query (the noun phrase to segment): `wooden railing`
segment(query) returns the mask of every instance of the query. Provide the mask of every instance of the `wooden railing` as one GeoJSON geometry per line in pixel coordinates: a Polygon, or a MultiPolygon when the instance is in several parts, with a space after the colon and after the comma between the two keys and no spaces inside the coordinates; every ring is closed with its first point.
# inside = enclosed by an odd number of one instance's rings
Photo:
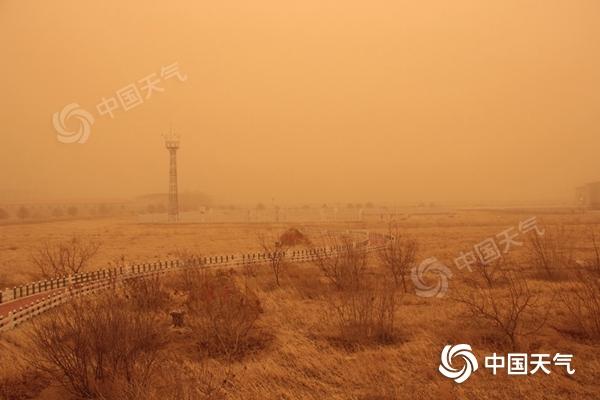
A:
{"type": "MultiPolygon", "coordinates": [[[[295,263],[311,262],[323,257],[331,257],[338,254],[342,250],[342,246],[327,246],[323,247],[277,253],[251,253],[196,257],[186,260],[169,260],[103,269],[85,273],[51,279],[46,281],[35,282],[3,291],[0,296],[0,309],[9,310],[5,315],[0,315],[0,331],[10,330],[24,322],[75,297],[98,291],[126,280],[156,274],[160,274],[185,268],[204,267],[235,267],[248,264],[265,264],[275,255],[279,255],[289,261],[295,263]],[[21,303],[31,298],[31,302],[13,309],[10,308],[11,304],[21,303]],[[47,296],[40,297],[43,292],[47,296]]],[[[387,236],[378,234],[372,234],[362,231],[354,232],[366,235],[363,239],[354,242],[355,246],[367,252],[375,251],[385,246],[387,242],[387,236]]]]}

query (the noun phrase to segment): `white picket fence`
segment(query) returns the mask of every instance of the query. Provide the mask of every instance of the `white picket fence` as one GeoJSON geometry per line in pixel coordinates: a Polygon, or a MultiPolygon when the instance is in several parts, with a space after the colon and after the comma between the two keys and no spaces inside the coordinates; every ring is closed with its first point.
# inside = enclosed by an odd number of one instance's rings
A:
{"type": "MultiPolygon", "coordinates": [[[[171,260],[140,264],[108,269],[103,269],[81,274],[32,283],[3,291],[0,306],[8,306],[12,303],[30,298],[36,298],[26,305],[10,311],[4,316],[0,314],[0,332],[12,329],[38,315],[66,302],[71,298],[88,294],[113,286],[125,280],[174,271],[184,268],[231,268],[249,264],[266,264],[275,253],[293,263],[311,262],[323,257],[331,257],[337,254],[341,249],[341,245],[274,253],[252,253],[233,255],[225,255],[198,257],[186,261],[180,260],[171,260]],[[45,297],[37,298],[40,293],[47,293],[45,297]]],[[[366,235],[363,239],[355,242],[355,246],[362,248],[367,252],[377,251],[386,245],[386,236],[378,234],[370,234],[365,231],[353,231],[352,233],[366,235]]]]}

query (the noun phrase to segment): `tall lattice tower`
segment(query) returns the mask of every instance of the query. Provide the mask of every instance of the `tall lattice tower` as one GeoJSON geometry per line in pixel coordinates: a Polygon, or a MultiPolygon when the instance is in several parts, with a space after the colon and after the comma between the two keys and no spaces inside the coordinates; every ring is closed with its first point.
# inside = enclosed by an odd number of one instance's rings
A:
{"type": "Polygon", "coordinates": [[[172,131],[167,135],[165,135],[165,145],[169,153],[170,157],[169,180],[169,193],[168,216],[168,222],[178,222],[179,218],[178,190],[177,175],[177,150],[179,149],[180,143],[179,136],[174,135],[172,131]]]}

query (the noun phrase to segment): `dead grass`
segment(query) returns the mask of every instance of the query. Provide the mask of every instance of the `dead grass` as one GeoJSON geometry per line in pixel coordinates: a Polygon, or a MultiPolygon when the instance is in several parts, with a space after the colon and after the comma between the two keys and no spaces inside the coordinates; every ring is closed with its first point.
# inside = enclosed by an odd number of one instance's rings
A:
{"type": "Polygon", "coordinates": [[[198,344],[203,352],[211,356],[222,356],[229,360],[242,357],[265,346],[269,339],[257,326],[257,322],[263,310],[259,299],[253,291],[247,287],[240,288],[229,273],[214,273],[206,271],[195,275],[196,280],[191,282],[188,294],[187,306],[191,328],[198,340],[198,344]]]}
{"type": "MultiPolygon", "coordinates": [[[[600,362],[596,342],[577,325],[576,319],[592,323],[589,310],[578,316],[558,297],[552,302],[555,293],[585,293],[576,275],[568,274],[558,279],[547,277],[545,269],[534,270],[526,261],[527,248],[515,249],[513,265],[498,266],[502,269],[522,269],[528,288],[514,293],[532,293],[549,310],[548,321],[535,334],[521,336],[522,347],[530,351],[573,353],[576,374],[568,377],[559,371],[548,375],[514,379],[501,375],[494,377],[481,367],[465,384],[456,385],[437,373],[440,351],[448,343],[470,343],[478,354],[508,351],[512,346],[503,331],[489,321],[465,316],[465,305],[443,298],[421,298],[410,292],[396,299],[393,314],[398,339],[390,342],[370,339],[351,346],[340,345],[342,330],[330,297],[344,292],[333,287],[315,264],[291,265],[281,274],[279,287],[275,282],[271,271],[262,265],[243,275],[242,269],[227,276],[225,287],[235,284],[232,299],[243,299],[247,289],[259,299],[262,311],[254,326],[269,333],[268,345],[251,348],[243,357],[228,358],[222,355],[198,350],[198,345],[206,340],[190,327],[168,328],[164,336],[168,343],[161,353],[162,360],[149,384],[120,386],[121,392],[110,392],[106,398],[121,400],[170,398],[179,399],[397,399],[489,399],[506,400],[516,398],[539,399],[556,398],[595,399],[599,390],[600,362]]],[[[476,214],[471,219],[460,214],[452,219],[444,216],[411,217],[400,227],[419,242],[421,255],[434,256],[450,265],[459,252],[518,223],[525,216],[508,214],[497,216],[476,214]]],[[[215,227],[213,232],[220,238],[199,237],[206,228],[187,226],[177,233],[175,241],[187,239],[176,247],[202,248],[203,254],[216,253],[217,246],[256,250],[255,227],[215,227]],[[244,244],[225,238],[245,236],[244,244]]],[[[450,283],[450,295],[488,287],[498,305],[511,299],[510,281],[497,273],[494,266],[487,271],[489,280],[480,272],[453,269],[455,276],[450,283]]],[[[171,227],[152,227],[126,239],[131,250],[128,259],[149,259],[138,255],[172,252],[158,244],[158,236],[166,236],[171,227]]],[[[593,259],[593,248],[586,230],[591,224],[600,222],[582,215],[580,225],[568,225],[576,258],[593,259]]],[[[166,307],[178,307],[187,300],[185,285],[173,286],[165,279],[171,302],[166,307]]],[[[20,330],[3,335],[2,342],[9,342],[16,357],[22,353],[20,330]]],[[[32,390],[30,394],[39,399],[60,400],[70,398],[67,392],[32,390]]],[[[367,277],[374,280],[383,275],[372,260],[366,260],[367,277]]],[[[573,219],[570,215],[564,217],[548,215],[545,223],[563,225],[573,219]]],[[[237,309],[222,296],[213,309],[237,309]]],[[[526,317],[520,323],[520,330],[525,333],[537,325],[526,317]]],[[[388,225],[367,223],[361,226],[386,232],[388,225]]],[[[108,252],[123,254],[123,249],[108,242],[108,252]]],[[[377,304],[371,297],[363,296],[366,303],[377,304]]],[[[14,245],[27,250],[27,244],[21,241],[14,245]]],[[[170,318],[164,313],[164,322],[167,326],[170,318]]],[[[16,380],[29,379],[26,374],[16,380]]],[[[358,293],[355,304],[360,304],[358,293]]]]}
{"type": "Polygon", "coordinates": [[[75,299],[34,322],[29,339],[31,344],[26,359],[32,367],[51,376],[73,395],[85,398],[97,398],[120,388],[147,384],[157,363],[161,349],[165,346],[165,326],[156,315],[133,308],[124,298],[110,292],[98,297],[75,299]]]}

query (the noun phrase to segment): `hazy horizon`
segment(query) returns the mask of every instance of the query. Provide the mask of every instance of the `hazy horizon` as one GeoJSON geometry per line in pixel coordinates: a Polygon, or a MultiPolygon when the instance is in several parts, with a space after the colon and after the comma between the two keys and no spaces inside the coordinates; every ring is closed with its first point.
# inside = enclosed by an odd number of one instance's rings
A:
{"type": "Polygon", "coordinates": [[[117,199],[167,191],[168,155],[160,136],[172,127],[182,136],[178,160],[180,191],[201,191],[224,203],[269,203],[288,204],[345,202],[406,203],[425,201],[452,203],[565,202],[573,200],[575,186],[600,179],[599,134],[600,80],[600,3],[593,1],[564,2],[505,1],[496,3],[475,1],[404,1],[340,2],[308,0],[294,5],[273,0],[258,2],[226,1],[204,4],[189,1],[153,2],[148,1],[85,3],[63,0],[46,3],[23,0],[0,0],[0,41],[4,61],[0,67],[0,81],[4,90],[0,103],[0,122],[4,133],[0,161],[0,203],[68,199],[117,199]],[[185,80],[170,78],[159,83],[163,89],[129,111],[115,110],[113,119],[97,114],[96,105],[120,89],[177,62],[185,80]],[[96,118],[85,144],[60,144],[51,117],[69,103],[77,103],[96,118]]]}

